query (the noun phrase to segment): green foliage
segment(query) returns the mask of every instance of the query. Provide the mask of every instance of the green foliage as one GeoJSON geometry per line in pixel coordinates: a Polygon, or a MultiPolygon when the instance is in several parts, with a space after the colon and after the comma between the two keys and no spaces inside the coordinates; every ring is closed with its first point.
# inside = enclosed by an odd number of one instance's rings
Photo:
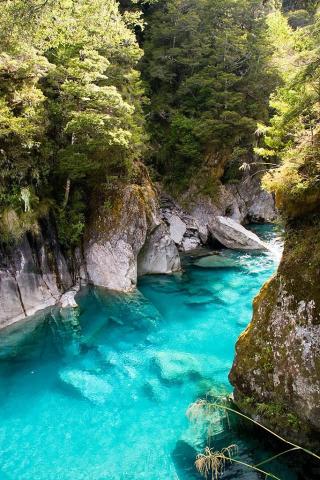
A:
{"type": "Polygon", "coordinates": [[[67,249],[76,247],[80,242],[85,226],[85,204],[80,191],[76,191],[71,199],[69,208],[58,207],[56,213],[56,218],[58,233],[58,238],[61,245],[67,249]]]}
{"type": "MultiPolygon", "coordinates": [[[[144,92],[137,66],[142,54],[127,19],[121,15],[116,0],[39,1],[8,0],[1,3],[0,44],[0,213],[9,207],[19,216],[19,196],[23,189],[31,189],[39,199],[51,197],[55,202],[61,242],[72,246],[81,235],[85,220],[85,204],[89,200],[91,191],[109,175],[116,175],[124,179],[129,176],[135,161],[140,158],[145,149],[146,138],[142,108],[144,101],[144,92]],[[65,193],[67,183],[69,191],[65,193]]],[[[37,212],[31,203],[33,216],[37,212]]]]}
{"type": "Polygon", "coordinates": [[[36,234],[39,232],[39,226],[37,220],[41,217],[47,216],[52,205],[50,201],[44,200],[35,204],[32,210],[28,211],[24,211],[20,208],[15,209],[8,207],[2,209],[0,215],[0,237],[2,241],[9,243],[21,239],[26,231],[31,231],[36,234]]]}
{"type": "Polygon", "coordinates": [[[145,33],[143,72],[149,86],[151,98],[149,110],[149,123],[152,136],[153,149],[152,162],[161,174],[181,181],[181,176],[190,179],[194,168],[199,169],[207,157],[221,151],[227,152],[230,159],[235,158],[235,152],[240,149],[247,154],[251,152],[255,138],[256,122],[268,119],[268,97],[276,83],[276,77],[269,61],[271,53],[265,34],[265,23],[266,13],[260,2],[255,0],[198,0],[184,1],[162,0],[154,7],[148,10],[147,18],[148,26],[145,33]]]}
{"type": "Polygon", "coordinates": [[[278,13],[277,19],[273,18],[269,23],[275,43],[275,57],[279,67],[282,71],[283,85],[277,89],[271,98],[271,106],[275,112],[268,127],[264,131],[264,140],[266,148],[256,152],[265,157],[273,157],[281,161],[281,167],[273,169],[265,176],[264,185],[276,194],[277,202],[284,215],[289,218],[297,217],[316,210],[320,202],[320,158],[319,154],[320,136],[320,91],[319,87],[320,67],[319,45],[320,19],[317,15],[313,18],[312,24],[294,29],[290,27],[286,18],[278,13]],[[279,34],[279,27],[275,32],[274,27],[281,25],[283,34],[287,40],[277,48],[276,33],[279,34]]]}
{"type": "MultiPolygon", "coordinates": [[[[299,4],[287,2],[288,18],[271,6],[275,3],[256,0],[78,0],[5,0],[1,2],[0,39],[0,232],[1,238],[18,237],[35,226],[39,217],[47,212],[41,205],[52,205],[58,224],[60,241],[69,248],[79,242],[85,226],[86,212],[93,191],[115,178],[117,182],[138,182],[135,164],[147,154],[149,137],[146,133],[145,116],[148,120],[151,143],[149,162],[158,179],[166,181],[176,192],[186,190],[191,180],[197,183],[199,192],[214,197],[218,195],[220,179],[233,184],[241,179],[240,166],[251,159],[255,146],[257,155],[268,158],[268,162],[283,161],[283,167],[270,171],[264,182],[276,194],[280,205],[296,203],[293,210],[299,209],[302,200],[310,208],[317,203],[320,177],[319,138],[319,20],[315,13],[316,2],[307,0],[299,4]],[[31,196],[26,210],[25,193],[31,196]],[[144,50],[144,57],[136,39],[136,34],[144,50]],[[138,66],[143,70],[144,82],[140,77],[138,66]],[[146,100],[145,87],[151,99],[146,100]],[[274,115],[269,123],[270,110],[274,115]]],[[[111,202],[107,188],[106,207],[111,202]]]]}
{"type": "Polygon", "coordinates": [[[268,418],[279,423],[284,427],[288,427],[298,432],[301,428],[301,422],[297,415],[288,412],[287,408],[283,405],[274,403],[259,403],[256,407],[258,413],[262,415],[263,417],[268,418]]]}

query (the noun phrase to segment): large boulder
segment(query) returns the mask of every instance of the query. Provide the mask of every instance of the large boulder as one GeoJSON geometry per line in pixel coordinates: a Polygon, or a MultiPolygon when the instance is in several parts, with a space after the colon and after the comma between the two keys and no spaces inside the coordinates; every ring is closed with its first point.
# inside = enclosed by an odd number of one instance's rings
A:
{"type": "Polygon", "coordinates": [[[260,240],[258,236],[230,218],[221,216],[218,216],[210,221],[209,228],[210,232],[213,238],[217,240],[227,248],[239,250],[268,250],[268,245],[260,240]]]}
{"type": "Polygon", "coordinates": [[[85,243],[85,255],[87,271],[90,283],[117,291],[129,292],[136,287],[138,275],[143,275],[147,273],[172,273],[180,268],[180,261],[178,252],[173,241],[170,237],[168,229],[161,218],[156,193],[149,179],[145,176],[140,185],[135,184],[125,186],[115,200],[112,210],[101,207],[93,212],[90,224],[87,233],[87,239],[85,243]]]}
{"type": "Polygon", "coordinates": [[[170,236],[167,228],[165,224],[161,223],[150,235],[147,240],[138,257],[138,275],[140,276],[148,274],[166,274],[175,272],[180,270],[181,267],[179,254],[176,245],[170,236]]]}

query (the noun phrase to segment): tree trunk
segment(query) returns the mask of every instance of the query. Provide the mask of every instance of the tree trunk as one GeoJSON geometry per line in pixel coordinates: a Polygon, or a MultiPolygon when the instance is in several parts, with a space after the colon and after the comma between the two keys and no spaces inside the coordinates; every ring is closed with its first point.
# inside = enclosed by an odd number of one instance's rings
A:
{"type": "Polygon", "coordinates": [[[71,182],[70,178],[68,178],[66,183],[65,190],[65,194],[64,198],[63,207],[65,209],[68,203],[69,197],[70,192],[71,182]]]}

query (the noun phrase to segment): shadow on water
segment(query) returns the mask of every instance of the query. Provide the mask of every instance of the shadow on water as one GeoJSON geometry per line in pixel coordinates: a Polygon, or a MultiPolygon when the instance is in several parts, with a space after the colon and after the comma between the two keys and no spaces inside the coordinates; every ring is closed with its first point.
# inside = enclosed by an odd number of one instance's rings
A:
{"type": "Polygon", "coordinates": [[[195,460],[197,452],[194,448],[183,441],[179,440],[176,444],[175,448],[172,452],[172,459],[174,463],[177,474],[177,478],[180,480],[200,480],[203,478],[197,471],[195,467],[195,460]]]}

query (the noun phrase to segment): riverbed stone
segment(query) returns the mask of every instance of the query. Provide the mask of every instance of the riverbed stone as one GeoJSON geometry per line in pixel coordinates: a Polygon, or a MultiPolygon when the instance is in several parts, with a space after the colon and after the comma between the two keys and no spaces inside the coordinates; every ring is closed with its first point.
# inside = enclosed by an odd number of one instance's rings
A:
{"type": "Polygon", "coordinates": [[[154,362],[157,367],[159,371],[160,376],[163,380],[171,382],[182,382],[187,380],[191,376],[195,375],[199,375],[201,368],[200,364],[195,357],[188,353],[171,351],[164,351],[162,352],[157,352],[154,357],[154,362]]]}
{"type": "Polygon", "coordinates": [[[74,369],[65,369],[60,372],[59,376],[62,382],[70,386],[83,396],[85,398],[96,404],[104,404],[112,391],[112,386],[105,380],[91,373],[82,370],[74,369]]]}
{"type": "Polygon", "coordinates": [[[227,257],[225,257],[221,255],[209,255],[211,256],[204,257],[196,261],[194,264],[195,265],[202,268],[236,268],[240,267],[240,265],[237,261],[227,257]]]}
{"type": "Polygon", "coordinates": [[[218,216],[211,220],[209,225],[209,229],[213,237],[226,247],[231,249],[242,250],[268,250],[268,245],[264,242],[254,233],[248,230],[241,225],[230,218],[221,216],[218,216]]]}

